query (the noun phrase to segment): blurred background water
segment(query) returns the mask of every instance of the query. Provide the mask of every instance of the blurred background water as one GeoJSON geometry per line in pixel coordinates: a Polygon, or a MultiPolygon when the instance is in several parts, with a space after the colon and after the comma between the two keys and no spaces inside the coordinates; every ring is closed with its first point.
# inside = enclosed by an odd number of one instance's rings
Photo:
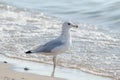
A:
{"type": "Polygon", "coordinates": [[[107,0],[62,0],[58,1],[54,0],[44,1],[46,0],[0,0],[0,48],[1,52],[0,53],[2,53],[8,56],[20,58],[48,63],[52,64],[52,58],[41,55],[39,55],[25,56],[24,52],[34,46],[34,47],[39,44],[43,44],[48,41],[56,37],[60,34],[60,30],[62,22],[65,21],[70,20],[79,25],[79,29],[77,30],[72,30],[71,34],[72,32],[73,45],[70,50],[65,53],[67,54],[62,54],[58,56],[58,65],[80,69],[89,72],[100,75],[112,77],[115,79],[120,79],[120,31],[120,26],[119,28],[120,22],[120,1],[118,0],[111,0],[113,1],[107,0]]]}
{"type": "Polygon", "coordinates": [[[36,11],[42,12],[49,15],[56,17],[58,17],[64,20],[64,19],[66,20],[68,19],[77,21],[82,22],[89,23],[105,27],[115,30],[120,30],[120,26],[119,28],[120,22],[120,13],[119,15],[120,11],[119,7],[120,5],[120,1],[118,0],[111,1],[107,0],[91,0],[93,1],[85,0],[79,0],[81,1],[77,0],[78,1],[70,0],[62,0],[58,1],[54,0],[45,1],[39,0],[29,0],[31,1],[25,0],[0,0],[11,5],[17,6],[17,7],[21,8],[25,8],[36,11]]]}

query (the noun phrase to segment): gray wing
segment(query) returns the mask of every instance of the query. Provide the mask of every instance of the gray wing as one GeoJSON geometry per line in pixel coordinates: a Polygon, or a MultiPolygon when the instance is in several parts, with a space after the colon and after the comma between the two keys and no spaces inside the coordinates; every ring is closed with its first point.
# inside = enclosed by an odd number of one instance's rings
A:
{"type": "Polygon", "coordinates": [[[32,51],[36,53],[43,52],[48,53],[52,51],[55,47],[56,47],[60,46],[64,43],[59,40],[53,40],[49,42],[48,42],[45,44],[41,46],[34,50],[32,51]]]}

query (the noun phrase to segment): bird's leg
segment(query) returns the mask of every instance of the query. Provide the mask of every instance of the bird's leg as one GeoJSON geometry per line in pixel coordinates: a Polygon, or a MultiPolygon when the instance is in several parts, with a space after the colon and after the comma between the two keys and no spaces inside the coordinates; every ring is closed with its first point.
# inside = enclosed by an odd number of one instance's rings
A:
{"type": "Polygon", "coordinates": [[[51,75],[51,77],[54,77],[54,75],[56,64],[56,56],[53,56],[53,65],[54,63],[53,67],[53,71],[51,75]]]}

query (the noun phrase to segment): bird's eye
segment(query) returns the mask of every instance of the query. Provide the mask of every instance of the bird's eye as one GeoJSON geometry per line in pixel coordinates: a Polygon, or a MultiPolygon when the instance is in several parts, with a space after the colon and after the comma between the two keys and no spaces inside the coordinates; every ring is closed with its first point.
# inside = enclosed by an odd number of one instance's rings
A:
{"type": "Polygon", "coordinates": [[[71,25],[69,22],[68,25],[71,25]]]}

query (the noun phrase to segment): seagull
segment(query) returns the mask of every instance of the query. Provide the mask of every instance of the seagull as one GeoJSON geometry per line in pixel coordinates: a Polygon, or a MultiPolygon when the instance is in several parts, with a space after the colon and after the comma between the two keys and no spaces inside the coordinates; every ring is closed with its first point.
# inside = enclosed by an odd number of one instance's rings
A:
{"type": "Polygon", "coordinates": [[[68,50],[71,44],[70,31],[71,28],[73,27],[78,28],[78,26],[69,22],[64,22],[62,25],[62,31],[60,36],[55,39],[50,41],[43,45],[41,45],[36,48],[32,50],[30,50],[24,53],[28,54],[37,53],[49,56],[53,56],[53,62],[54,66],[53,64],[53,70],[51,74],[51,77],[55,77],[54,76],[56,65],[56,59],[57,55],[63,53],[68,50]]]}

